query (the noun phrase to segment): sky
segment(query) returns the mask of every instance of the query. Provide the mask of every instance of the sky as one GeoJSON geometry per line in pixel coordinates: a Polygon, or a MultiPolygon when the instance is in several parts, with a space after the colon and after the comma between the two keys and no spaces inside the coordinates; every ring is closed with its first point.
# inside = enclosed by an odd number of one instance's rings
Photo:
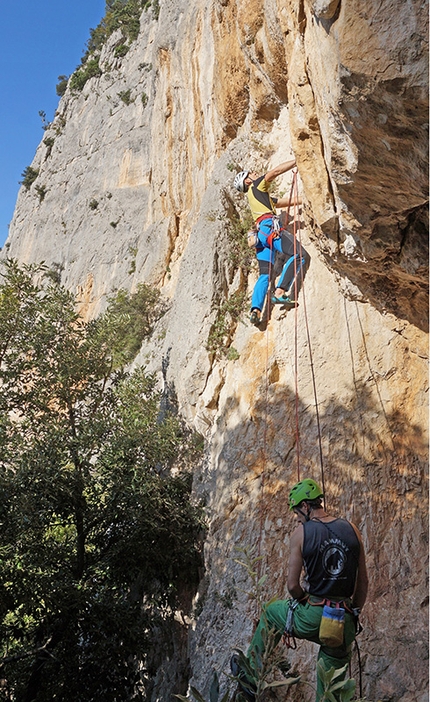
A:
{"type": "Polygon", "coordinates": [[[3,246],[8,234],[8,225],[12,219],[23,171],[32,162],[37,148],[44,135],[40,111],[46,112],[46,121],[52,121],[59,101],[56,91],[58,76],[71,74],[79,64],[92,28],[98,25],[105,12],[105,0],[7,0],[3,0],[1,12],[2,36],[0,50],[0,248],[3,246]]]}

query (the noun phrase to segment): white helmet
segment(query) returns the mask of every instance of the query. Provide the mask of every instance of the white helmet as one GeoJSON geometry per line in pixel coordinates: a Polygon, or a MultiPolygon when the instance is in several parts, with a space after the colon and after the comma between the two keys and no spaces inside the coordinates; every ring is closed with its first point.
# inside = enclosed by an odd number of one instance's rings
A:
{"type": "Polygon", "coordinates": [[[240,192],[246,192],[247,188],[245,181],[249,174],[249,171],[242,171],[237,174],[234,179],[234,187],[240,192]]]}

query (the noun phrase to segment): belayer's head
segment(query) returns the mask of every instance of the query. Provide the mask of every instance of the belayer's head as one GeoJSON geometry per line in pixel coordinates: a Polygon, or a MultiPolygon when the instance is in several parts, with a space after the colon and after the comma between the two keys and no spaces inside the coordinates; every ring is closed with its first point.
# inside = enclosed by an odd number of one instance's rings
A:
{"type": "Polygon", "coordinates": [[[234,186],[238,191],[243,193],[247,192],[248,188],[248,186],[245,182],[248,177],[250,172],[248,171],[241,171],[235,176],[234,181],[234,186]]]}
{"type": "Polygon", "coordinates": [[[294,511],[295,513],[304,517],[307,522],[310,518],[310,514],[312,510],[321,509],[322,505],[322,500],[324,496],[321,487],[313,479],[305,479],[300,481],[290,490],[289,497],[289,509],[294,511]]]}

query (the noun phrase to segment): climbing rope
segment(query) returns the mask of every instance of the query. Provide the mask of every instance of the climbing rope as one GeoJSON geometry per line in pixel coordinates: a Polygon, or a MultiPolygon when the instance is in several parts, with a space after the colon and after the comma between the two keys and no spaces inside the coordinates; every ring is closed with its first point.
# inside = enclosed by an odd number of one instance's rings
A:
{"type": "MultiPolygon", "coordinates": [[[[293,173],[293,179],[288,209],[288,213],[293,199],[293,225],[294,247],[294,300],[298,298],[298,276],[297,261],[303,259],[303,251],[300,228],[298,228],[298,186],[297,169],[293,173]]],[[[310,366],[315,404],[321,475],[322,490],[325,496],[324,464],[323,458],[321,432],[316,384],[308,317],[307,312],[305,287],[301,285],[302,291],[304,316],[309,353],[310,366]]],[[[299,413],[298,370],[298,305],[295,309],[294,334],[295,402],[296,434],[297,469],[298,481],[300,481],[300,446],[299,413]]],[[[301,265],[299,272],[303,284],[303,265],[301,265]]],[[[324,509],[326,505],[324,496],[324,509]]]]}
{"type": "MultiPolygon", "coordinates": [[[[294,314],[294,365],[295,387],[295,415],[296,437],[296,447],[297,477],[300,482],[300,440],[299,417],[299,400],[298,377],[298,307],[296,303],[294,314]]],[[[293,237],[294,241],[293,245],[294,267],[294,298],[297,302],[298,293],[297,276],[297,198],[297,169],[293,171],[293,178],[287,214],[288,219],[292,200],[294,197],[293,214],[293,237]]]]}
{"type": "MultiPolygon", "coordinates": [[[[303,264],[298,271],[298,258],[302,263],[303,251],[300,227],[298,227],[298,171],[294,170],[287,211],[287,224],[292,204],[293,206],[293,245],[294,267],[294,300],[298,299],[298,272],[301,277],[304,318],[309,352],[309,358],[314,398],[318,440],[321,480],[321,485],[323,493],[324,509],[326,509],[325,486],[324,466],[319,408],[308,316],[307,312],[305,288],[303,284],[303,264]]],[[[271,300],[272,257],[273,251],[271,238],[269,241],[270,247],[269,268],[268,272],[269,282],[267,293],[266,308],[267,312],[265,368],[265,409],[263,433],[263,465],[261,474],[260,491],[261,495],[260,502],[260,532],[258,541],[259,577],[261,573],[261,543],[263,530],[264,508],[265,471],[267,460],[267,440],[268,418],[269,388],[269,332],[268,323],[270,314],[271,300]]],[[[298,381],[299,377],[298,358],[298,308],[296,304],[294,319],[294,374],[295,396],[295,430],[297,478],[300,482],[300,433],[299,410],[299,390],[298,381]]]]}
{"type": "Polygon", "coordinates": [[[265,476],[267,461],[267,437],[268,415],[269,389],[269,347],[268,324],[270,308],[271,285],[272,267],[272,261],[273,241],[269,238],[269,248],[270,252],[268,272],[269,282],[266,297],[266,314],[267,320],[265,338],[266,345],[265,362],[265,395],[263,425],[263,434],[262,465],[260,485],[260,508],[259,531],[257,560],[257,580],[260,581],[262,574],[262,564],[261,545],[263,530],[263,523],[265,507],[265,498],[264,494],[265,486],[265,476]]]}

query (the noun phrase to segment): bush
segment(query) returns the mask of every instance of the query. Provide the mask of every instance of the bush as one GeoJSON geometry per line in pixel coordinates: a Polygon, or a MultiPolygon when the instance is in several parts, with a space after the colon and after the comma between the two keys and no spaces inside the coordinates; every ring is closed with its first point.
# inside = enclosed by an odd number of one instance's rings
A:
{"type": "Polygon", "coordinates": [[[80,92],[83,88],[87,81],[92,78],[100,76],[102,72],[99,65],[99,58],[93,58],[89,59],[83,67],[76,70],[71,77],[70,82],[70,87],[72,91],[76,91],[80,92]]]}
{"type": "Polygon", "coordinates": [[[139,351],[143,341],[151,335],[155,323],[164,314],[164,309],[160,301],[159,291],[141,282],[137,287],[136,292],[132,294],[123,289],[119,290],[115,298],[111,299],[106,315],[107,322],[114,320],[116,325],[120,325],[116,332],[116,336],[121,342],[121,349],[120,358],[129,362],[133,360],[139,351]]]}
{"type": "Polygon", "coordinates": [[[234,332],[243,312],[247,302],[246,293],[237,292],[219,306],[217,310],[217,316],[211,328],[206,346],[206,349],[217,356],[226,356],[230,360],[236,360],[239,356],[236,348],[229,349],[234,332]]]}
{"type": "Polygon", "coordinates": [[[235,269],[240,268],[246,275],[255,265],[255,250],[248,246],[246,233],[253,227],[253,219],[250,212],[247,212],[241,216],[235,214],[231,217],[229,229],[229,259],[235,269]]]}
{"type": "Polygon", "coordinates": [[[117,46],[116,46],[114,50],[114,54],[116,58],[121,58],[126,55],[129,50],[129,46],[125,44],[121,44],[117,46]]]}
{"type": "Polygon", "coordinates": [[[43,201],[48,190],[48,188],[44,185],[36,185],[35,188],[36,191],[38,196],[39,196],[39,201],[41,202],[43,201]]]}
{"type": "Polygon", "coordinates": [[[47,148],[46,153],[46,158],[50,156],[55,140],[55,138],[53,137],[46,137],[43,141],[43,142],[47,148]]]}
{"type": "Polygon", "coordinates": [[[23,180],[18,183],[22,185],[28,190],[37,178],[39,174],[39,170],[31,167],[32,166],[27,166],[21,175],[22,175],[23,180]]]}
{"type": "Polygon", "coordinates": [[[118,93],[118,97],[127,105],[131,105],[130,104],[135,101],[131,99],[131,89],[127,89],[129,90],[122,91],[118,93]]]}
{"type": "Polygon", "coordinates": [[[65,93],[67,88],[68,82],[68,76],[64,75],[60,75],[59,77],[58,75],[58,81],[59,81],[56,86],[56,94],[60,97],[62,97],[65,93]]]}

